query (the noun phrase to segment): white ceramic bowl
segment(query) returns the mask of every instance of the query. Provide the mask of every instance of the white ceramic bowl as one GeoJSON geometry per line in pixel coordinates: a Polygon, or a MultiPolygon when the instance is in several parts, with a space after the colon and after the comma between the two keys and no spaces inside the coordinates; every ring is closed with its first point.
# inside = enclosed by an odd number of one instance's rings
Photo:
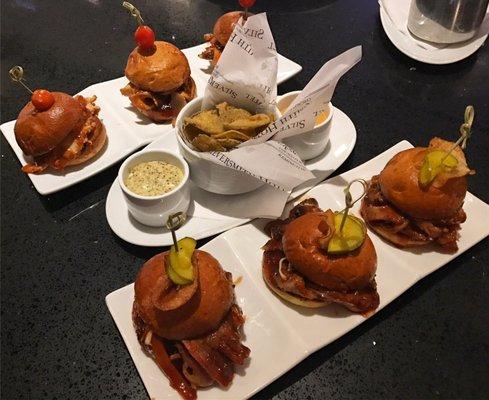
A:
{"type": "Polygon", "coordinates": [[[156,227],[161,227],[165,226],[168,218],[171,214],[179,212],[186,212],[190,204],[189,175],[189,167],[183,158],[179,155],[173,152],[158,150],[145,149],[132,155],[126,159],[119,169],[118,177],[118,181],[121,188],[130,213],[137,221],[145,225],[156,227]],[[135,194],[125,185],[124,181],[131,169],[139,163],[150,161],[163,161],[174,165],[180,168],[183,172],[183,177],[182,182],[170,192],[156,196],[146,196],[135,194]]]}
{"type": "MultiPolygon", "coordinates": [[[[311,131],[289,138],[283,139],[282,142],[297,152],[302,161],[309,160],[318,156],[324,151],[328,143],[331,127],[331,120],[333,116],[333,107],[330,101],[325,107],[325,111],[328,111],[328,115],[325,121],[320,124],[315,126],[311,131]]],[[[294,91],[280,96],[277,100],[277,105],[279,109],[282,109],[281,105],[285,103],[287,106],[291,104],[300,91],[294,91]]]]}
{"type": "Polygon", "coordinates": [[[265,184],[258,179],[239,171],[216,164],[201,157],[201,153],[191,148],[183,138],[183,129],[184,119],[200,111],[203,97],[198,97],[187,104],[180,112],[176,120],[178,147],[181,153],[190,166],[190,178],[196,185],[205,190],[213,193],[229,195],[240,194],[250,192],[265,184]]]}

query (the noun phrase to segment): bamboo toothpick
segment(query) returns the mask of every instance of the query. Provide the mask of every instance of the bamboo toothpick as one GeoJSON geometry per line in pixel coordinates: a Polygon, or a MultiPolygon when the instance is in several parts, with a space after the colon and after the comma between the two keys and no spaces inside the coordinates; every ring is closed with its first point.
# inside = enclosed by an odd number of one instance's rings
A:
{"type": "Polygon", "coordinates": [[[366,193],[368,184],[365,180],[361,179],[357,179],[352,181],[348,184],[344,190],[345,196],[345,208],[341,211],[343,214],[342,219],[340,225],[340,232],[342,232],[344,226],[348,215],[349,209],[353,207],[353,205],[363,198],[366,193]],[[361,183],[364,189],[362,194],[358,198],[353,201],[350,189],[353,183],[357,183],[355,182],[361,183]]]}
{"type": "Polygon", "coordinates": [[[23,82],[25,81],[23,68],[20,66],[13,66],[9,71],[9,75],[12,81],[20,84],[28,91],[33,95],[33,91],[23,82]]]}
{"type": "Polygon", "coordinates": [[[171,214],[168,218],[166,225],[167,229],[171,231],[173,243],[177,253],[178,252],[179,252],[178,244],[177,243],[176,230],[180,228],[184,223],[186,219],[186,214],[183,212],[177,212],[179,213],[171,214]]]}

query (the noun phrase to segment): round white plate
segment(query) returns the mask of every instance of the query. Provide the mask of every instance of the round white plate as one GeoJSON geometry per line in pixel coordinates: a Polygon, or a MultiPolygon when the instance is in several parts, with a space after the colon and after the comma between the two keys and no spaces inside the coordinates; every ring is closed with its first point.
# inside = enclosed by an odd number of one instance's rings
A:
{"type": "MultiPolygon", "coordinates": [[[[294,199],[306,192],[333,173],[350,155],[355,145],[357,136],[355,126],[348,116],[335,107],[330,134],[330,141],[323,154],[306,162],[307,167],[315,174],[316,178],[302,184],[294,189],[289,199],[294,199]]],[[[227,215],[222,215],[219,211],[219,204],[231,201],[233,196],[220,195],[207,192],[191,184],[191,193],[192,201],[188,213],[190,217],[186,223],[179,230],[179,237],[191,236],[197,240],[215,235],[250,221],[250,218],[239,218],[227,215]],[[199,215],[205,211],[205,216],[199,215]]],[[[111,186],[106,202],[106,216],[109,224],[114,233],[122,239],[136,245],[154,247],[172,245],[172,238],[170,232],[163,228],[147,227],[137,222],[130,216],[120,188],[116,179],[111,186]]],[[[176,138],[174,134],[169,134],[147,146],[149,148],[160,148],[168,150],[178,151],[176,138]]],[[[264,190],[260,188],[256,190],[264,190]]]]}
{"type": "Polygon", "coordinates": [[[418,42],[422,44],[425,42],[416,39],[416,38],[410,34],[407,36],[400,32],[395,26],[381,6],[380,9],[380,17],[383,28],[387,36],[397,49],[409,57],[421,62],[432,64],[450,64],[464,59],[471,55],[480,48],[485,41],[488,35],[485,35],[465,42],[448,45],[439,49],[425,49],[416,44],[418,42]]]}

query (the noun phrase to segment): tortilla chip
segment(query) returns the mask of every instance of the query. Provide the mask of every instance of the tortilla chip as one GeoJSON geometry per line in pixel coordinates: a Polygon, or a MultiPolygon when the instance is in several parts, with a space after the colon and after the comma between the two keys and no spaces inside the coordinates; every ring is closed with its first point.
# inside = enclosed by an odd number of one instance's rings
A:
{"type": "Polygon", "coordinates": [[[205,152],[210,151],[225,151],[233,148],[255,136],[269,125],[271,121],[275,121],[275,116],[271,114],[259,114],[253,115],[247,110],[234,107],[225,102],[216,105],[214,109],[199,112],[190,117],[185,118],[183,128],[184,134],[197,150],[205,152]]]}
{"type": "Polygon", "coordinates": [[[223,139],[216,139],[219,143],[221,145],[227,149],[232,149],[236,147],[243,142],[240,141],[235,139],[221,138],[223,139]]]}
{"type": "Polygon", "coordinates": [[[217,110],[205,110],[185,119],[185,124],[194,126],[206,133],[211,135],[224,132],[223,124],[219,117],[217,110]]]}
{"type": "Polygon", "coordinates": [[[241,109],[231,106],[225,102],[216,105],[221,121],[225,124],[230,123],[236,120],[249,117],[253,114],[244,109],[241,109]]]}
{"type": "Polygon", "coordinates": [[[200,151],[204,152],[215,151],[224,151],[227,149],[221,145],[218,141],[210,136],[203,134],[201,134],[192,140],[192,145],[200,151]]]}
{"type": "Polygon", "coordinates": [[[183,129],[184,134],[188,141],[191,141],[196,137],[202,134],[206,134],[205,132],[195,126],[191,124],[184,124],[183,129]]]}
{"type": "Polygon", "coordinates": [[[257,114],[251,116],[247,118],[241,118],[227,124],[223,124],[226,129],[240,130],[245,129],[254,129],[268,125],[270,122],[270,117],[265,114],[257,114]]]}
{"type": "Polygon", "coordinates": [[[222,133],[213,136],[214,138],[219,139],[232,139],[242,141],[246,141],[250,139],[250,136],[242,132],[235,130],[229,130],[222,133]]]}

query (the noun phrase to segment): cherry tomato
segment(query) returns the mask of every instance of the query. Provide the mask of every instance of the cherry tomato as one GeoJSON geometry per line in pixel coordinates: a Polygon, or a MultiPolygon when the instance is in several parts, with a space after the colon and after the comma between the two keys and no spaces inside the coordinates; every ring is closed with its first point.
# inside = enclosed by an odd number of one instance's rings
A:
{"type": "Polygon", "coordinates": [[[55,99],[52,93],[47,90],[43,89],[38,89],[33,92],[33,93],[31,97],[31,100],[36,109],[40,111],[44,111],[49,109],[54,103],[55,99]]]}
{"type": "Polygon", "coordinates": [[[135,32],[135,33],[134,37],[136,42],[141,48],[145,49],[150,48],[154,45],[155,39],[155,35],[153,30],[148,26],[142,25],[144,26],[139,26],[135,32]]]}
{"type": "Polygon", "coordinates": [[[253,6],[255,4],[256,0],[239,0],[239,4],[244,8],[249,8],[253,6]]]}

